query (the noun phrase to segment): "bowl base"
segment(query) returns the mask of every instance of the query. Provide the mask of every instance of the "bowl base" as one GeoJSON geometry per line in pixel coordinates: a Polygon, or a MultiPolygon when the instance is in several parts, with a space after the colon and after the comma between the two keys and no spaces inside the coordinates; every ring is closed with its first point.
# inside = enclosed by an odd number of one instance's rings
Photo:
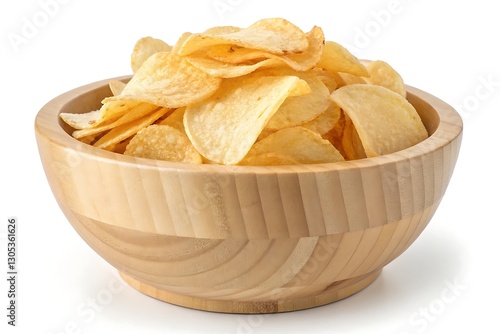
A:
{"type": "Polygon", "coordinates": [[[306,309],[329,304],[348,297],[360,291],[370,285],[380,274],[383,269],[379,269],[370,273],[338,282],[331,285],[327,289],[316,295],[294,299],[261,301],[255,302],[251,301],[223,300],[205,299],[186,295],[182,295],[163,290],[153,286],[141,282],[122,272],[120,274],[127,284],[139,291],[151,297],[168,303],[193,309],[223,313],[252,314],[260,314],[286,312],[306,309]]]}

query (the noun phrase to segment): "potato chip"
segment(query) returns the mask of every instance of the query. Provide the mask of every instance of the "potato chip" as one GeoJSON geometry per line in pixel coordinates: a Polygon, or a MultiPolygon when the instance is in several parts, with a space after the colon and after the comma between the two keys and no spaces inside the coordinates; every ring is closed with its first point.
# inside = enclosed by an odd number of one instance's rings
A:
{"type": "Polygon", "coordinates": [[[261,132],[256,140],[256,142],[257,142],[263,139],[271,134],[279,130],[273,130],[266,128],[264,128],[261,132]]]}
{"type": "Polygon", "coordinates": [[[359,159],[366,158],[366,154],[363,147],[362,143],[356,130],[351,120],[347,119],[345,124],[343,132],[342,141],[342,146],[344,150],[346,156],[348,160],[354,160],[359,159]]]}
{"type": "Polygon", "coordinates": [[[224,35],[237,32],[241,30],[242,30],[242,28],[234,26],[215,26],[207,29],[203,32],[204,34],[217,35],[224,35]]]}
{"type": "Polygon", "coordinates": [[[111,121],[120,117],[127,113],[127,112],[141,103],[140,101],[137,101],[125,99],[120,99],[118,100],[113,97],[103,99],[100,111],[101,115],[99,120],[93,124],[94,127],[102,123],[111,121]]]}
{"type": "Polygon", "coordinates": [[[141,102],[129,100],[112,101],[109,97],[103,100],[103,104],[99,110],[91,111],[87,113],[80,114],[66,113],[62,113],[59,115],[62,120],[75,129],[87,129],[95,127],[105,122],[110,122],[122,116],[129,110],[138,105],[141,102]]]}
{"type": "Polygon", "coordinates": [[[308,129],[301,127],[294,127],[280,130],[268,136],[255,144],[248,153],[248,160],[255,156],[270,153],[274,153],[286,156],[296,160],[302,164],[326,163],[331,162],[344,161],[344,159],[338,151],[329,141],[324,139],[318,134],[308,129]]]}
{"type": "Polygon", "coordinates": [[[192,56],[186,56],[185,59],[194,66],[212,76],[223,78],[232,78],[242,76],[250,73],[262,67],[271,67],[280,65],[279,61],[275,59],[265,59],[254,64],[234,64],[226,63],[204,56],[199,56],[196,55],[192,56]]]}
{"type": "Polygon", "coordinates": [[[208,99],[196,104],[190,105],[186,108],[184,119],[184,125],[188,136],[199,153],[209,160],[219,163],[231,165],[236,164],[244,158],[266,124],[286,98],[292,94],[304,94],[309,92],[309,88],[306,82],[294,76],[252,76],[226,79],[216,93],[208,99]]]}
{"type": "Polygon", "coordinates": [[[298,72],[286,69],[280,70],[270,70],[265,73],[273,73],[283,75],[295,75],[307,82],[311,90],[309,94],[298,96],[288,97],[268,123],[266,128],[272,130],[276,130],[299,125],[309,122],[324,112],[330,104],[330,92],[319,78],[311,72],[298,72]]]}
{"type": "Polygon", "coordinates": [[[131,57],[131,67],[134,73],[135,73],[150,56],[158,52],[171,51],[172,47],[162,40],[153,38],[148,36],[140,39],[135,43],[131,57]]]}
{"type": "Polygon", "coordinates": [[[87,144],[91,145],[100,138],[101,135],[102,137],[102,134],[96,134],[87,136],[79,138],[78,139],[79,141],[84,143],[87,144]]]}
{"type": "Polygon", "coordinates": [[[292,54],[283,58],[291,60],[287,64],[292,68],[296,70],[302,71],[306,71],[311,69],[318,64],[322,56],[324,51],[325,39],[323,31],[320,27],[314,26],[306,35],[308,42],[308,48],[304,52],[297,54],[292,54]],[[295,63],[298,66],[294,66],[295,63]]]}
{"type": "Polygon", "coordinates": [[[107,122],[98,126],[87,129],[76,130],[71,134],[75,138],[80,138],[100,133],[130,122],[150,113],[155,110],[160,108],[158,106],[146,103],[141,103],[127,111],[124,115],[112,122],[107,122]]]}
{"type": "Polygon", "coordinates": [[[312,69],[318,62],[322,55],[324,42],[324,35],[322,29],[318,27],[314,27],[307,35],[309,46],[305,51],[299,54],[281,55],[276,55],[272,53],[260,50],[238,47],[231,45],[217,45],[212,47],[207,50],[207,55],[216,60],[232,64],[239,64],[246,63],[250,61],[261,61],[267,59],[277,59],[296,71],[306,71],[312,69]]]}
{"type": "Polygon", "coordinates": [[[123,124],[114,128],[108,132],[93,144],[95,146],[107,150],[113,150],[115,145],[132,136],[136,134],[140,130],[153,123],[159,118],[169,111],[168,109],[164,108],[160,108],[138,119],[132,121],[128,123],[123,124]]]}
{"type": "Polygon", "coordinates": [[[167,108],[175,108],[180,107],[203,100],[214,93],[218,88],[222,80],[212,76],[200,70],[181,57],[171,52],[160,52],[152,55],[146,61],[134,75],[124,89],[120,97],[124,99],[128,99],[146,102],[167,108]]]}
{"type": "Polygon", "coordinates": [[[194,34],[187,39],[179,50],[179,55],[188,55],[213,45],[228,44],[264,51],[280,55],[285,54],[302,53],[307,49],[308,45],[306,34],[299,28],[290,22],[280,18],[272,18],[258,21],[247,28],[232,32],[226,32],[226,30],[215,31],[215,30],[203,33],[194,34]]]}
{"type": "Polygon", "coordinates": [[[357,84],[366,84],[367,82],[365,77],[358,76],[348,73],[339,73],[339,75],[342,79],[344,83],[345,84],[338,86],[341,87],[346,85],[357,84]]]}
{"type": "Polygon", "coordinates": [[[366,82],[375,85],[379,85],[387,88],[393,91],[406,98],[406,90],[404,82],[400,74],[391,66],[387,62],[379,60],[372,61],[366,62],[366,67],[370,75],[368,78],[365,78],[366,82]]]}
{"type": "Polygon", "coordinates": [[[317,66],[324,69],[335,72],[340,72],[347,73],[358,76],[369,76],[368,72],[364,65],[353,55],[345,48],[339,44],[335,42],[331,41],[326,41],[323,51],[323,54],[317,66]]]}
{"type": "Polygon", "coordinates": [[[264,51],[235,46],[228,44],[221,44],[210,47],[206,51],[206,56],[216,60],[224,63],[235,64],[252,64],[259,61],[266,59],[272,58],[279,59],[280,56],[264,51]]]}
{"type": "Polygon", "coordinates": [[[132,139],[131,139],[124,152],[125,155],[160,160],[198,164],[202,164],[202,158],[192,145],[186,135],[174,128],[166,125],[151,125],[139,131],[132,139]]]}
{"type": "Polygon", "coordinates": [[[339,74],[340,73],[325,70],[320,68],[314,68],[312,71],[325,85],[328,89],[330,93],[332,92],[339,87],[344,86],[345,82],[339,74]]]}
{"type": "Polygon", "coordinates": [[[177,129],[178,130],[184,133],[185,133],[185,130],[183,122],[184,115],[185,111],[185,107],[182,107],[177,109],[171,114],[159,123],[161,125],[167,125],[177,129]]]}
{"type": "Polygon", "coordinates": [[[339,88],[331,94],[332,99],[342,108],[352,121],[359,135],[367,157],[373,157],[398,151],[414,145],[427,138],[428,134],[415,108],[402,96],[382,86],[363,84],[353,84],[339,88]]]}
{"type": "Polygon", "coordinates": [[[100,110],[96,110],[81,114],[71,113],[62,113],[59,115],[62,120],[73,128],[76,129],[84,129],[93,127],[98,121],[101,117],[101,113],[100,110]]]}
{"type": "Polygon", "coordinates": [[[173,47],[171,51],[173,53],[177,55],[179,54],[179,51],[182,46],[187,39],[193,34],[189,32],[184,32],[179,38],[173,47]]]}
{"type": "Polygon", "coordinates": [[[308,122],[301,125],[301,126],[311,130],[321,135],[325,134],[331,130],[336,124],[340,118],[340,108],[337,104],[332,101],[324,112],[312,120],[308,122]]]}
{"type": "Polygon", "coordinates": [[[265,153],[247,156],[237,165],[248,166],[267,166],[288,165],[296,165],[301,163],[298,160],[286,155],[273,152],[265,153]]]}
{"type": "Polygon", "coordinates": [[[113,150],[113,152],[117,153],[124,154],[125,151],[127,146],[129,143],[132,137],[130,137],[114,145],[113,150]]]}

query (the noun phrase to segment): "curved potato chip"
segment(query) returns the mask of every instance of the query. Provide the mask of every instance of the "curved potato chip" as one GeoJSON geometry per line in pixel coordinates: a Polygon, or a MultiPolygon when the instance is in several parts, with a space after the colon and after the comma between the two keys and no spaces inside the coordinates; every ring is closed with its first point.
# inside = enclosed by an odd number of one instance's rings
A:
{"type": "Polygon", "coordinates": [[[185,130],[183,122],[184,115],[185,111],[185,107],[180,107],[182,108],[177,108],[175,111],[160,122],[159,125],[167,125],[177,129],[178,130],[184,133],[185,133],[185,130]]]}
{"type": "Polygon", "coordinates": [[[344,83],[342,86],[354,84],[367,84],[366,77],[357,76],[352,74],[346,73],[339,73],[339,75],[342,79],[344,83]]]}
{"type": "Polygon", "coordinates": [[[174,128],[166,125],[151,125],[139,131],[132,139],[131,139],[124,152],[125,155],[160,160],[198,164],[202,164],[202,159],[200,155],[192,145],[186,135],[174,128]]]}
{"type": "Polygon", "coordinates": [[[154,122],[163,115],[168,112],[168,109],[159,107],[158,109],[140,118],[134,120],[130,122],[115,127],[103,136],[92,145],[106,150],[113,151],[114,147],[121,142],[134,135],[139,131],[154,122]]]}
{"type": "Polygon", "coordinates": [[[139,69],[128,83],[120,96],[124,99],[130,99],[149,103],[168,108],[175,108],[180,107],[203,100],[214,93],[218,88],[222,79],[212,76],[192,65],[188,61],[172,52],[160,52],[152,55],[146,61],[139,69]]]}
{"type": "Polygon", "coordinates": [[[99,109],[85,113],[78,114],[74,113],[60,113],[59,117],[66,123],[75,129],[85,129],[93,127],[98,121],[101,117],[101,113],[99,109]]]}
{"type": "Polygon", "coordinates": [[[99,110],[91,111],[87,113],[80,114],[68,113],[62,113],[59,115],[62,120],[75,129],[86,129],[93,128],[101,124],[112,122],[125,114],[131,109],[140,104],[140,101],[126,100],[110,100],[113,98],[107,98],[103,100],[101,108],[99,110]]]}
{"type": "Polygon", "coordinates": [[[332,101],[326,110],[321,114],[312,120],[308,122],[301,125],[301,126],[313,131],[321,135],[325,134],[331,130],[335,125],[339,121],[341,112],[340,108],[337,104],[332,101]]]}
{"type": "Polygon", "coordinates": [[[265,51],[239,47],[231,45],[216,45],[207,50],[207,55],[212,58],[226,63],[235,64],[239,64],[251,61],[261,61],[264,59],[275,59],[282,62],[291,68],[298,71],[306,71],[312,69],[318,62],[322,55],[324,43],[324,35],[322,29],[315,26],[311,31],[306,34],[308,41],[308,48],[303,52],[299,54],[282,55],[278,55],[265,51]]]}
{"type": "Polygon", "coordinates": [[[126,123],[128,123],[150,113],[160,107],[147,103],[141,103],[136,106],[130,109],[122,116],[112,122],[108,122],[102,123],[98,126],[87,129],[76,130],[72,134],[73,137],[78,139],[84,137],[91,135],[97,134],[111,129],[126,123]]]}
{"type": "Polygon", "coordinates": [[[237,165],[248,166],[259,166],[294,165],[300,164],[298,160],[286,155],[272,152],[267,152],[269,153],[265,153],[247,156],[237,165]]]}
{"type": "Polygon", "coordinates": [[[199,153],[209,160],[219,163],[232,165],[236,164],[244,158],[266,124],[286,98],[291,94],[301,94],[309,92],[309,88],[306,82],[294,76],[252,76],[250,77],[240,77],[224,80],[219,90],[211,97],[197,104],[189,105],[186,109],[184,117],[184,125],[188,136],[199,153]]]}
{"type": "Polygon", "coordinates": [[[265,59],[261,61],[251,65],[241,64],[243,65],[225,63],[205,56],[186,56],[185,59],[194,66],[212,76],[222,78],[231,78],[243,76],[252,72],[262,67],[272,67],[280,64],[279,60],[273,59],[265,59]]]}
{"type": "Polygon", "coordinates": [[[331,94],[332,99],[342,108],[352,121],[359,135],[367,157],[373,157],[398,151],[414,145],[427,138],[428,134],[415,108],[402,96],[382,86],[363,84],[353,84],[339,88],[331,94]]]}
{"type": "Polygon", "coordinates": [[[348,159],[342,144],[342,140],[346,122],[346,116],[342,109],[340,111],[340,118],[331,130],[326,133],[322,135],[323,138],[328,140],[341,154],[345,159],[348,159]]]}
{"type": "Polygon", "coordinates": [[[259,50],[251,49],[228,44],[222,44],[218,45],[215,45],[206,50],[206,56],[224,63],[235,64],[247,63],[251,61],[259,61],[270,58],[280,58],[280,56],[265,51],[259,50]]]}
{"type": "Polygon", "coordinates": [[[369,76],[368,72],[364,65],[353,55],[345,48],[341,45],[335,42],[331,41],[327,41],[323,49],[323,54],[317,66],[325,69],[330,71],[347,73],[358,76],[369,76]]]}
{"type": "Polygon", "coordinates": [[[221,34],[226,35],[224,34],[234,33],[239,31],[243,29],[242,28],[234,26],[213,26],[215,27],[211,27],[205,30],[203,33],[208,34],[217,35],[221,34]]]}
{"type": "Polygon", "coordinates": [[[342,146],[346,155],[348,160],[354,160],[359,159],[366,158],[366,154],[363,147],[362,143],[356,130],[351,120],[347,119],[343,132],[342,141],[342,146]]]}
{"type": "Polygon", "coordinates": [[[230,44],[248,48],[266,51],[276,54],[287,54],[304,52],[308,46],[307,38],[304,32],[299,28],[287,20],[279,18],[262,19],[256,22],[247,28],[232,32],[228,32],[224,29],[219,31],[213,30],[203,33],[194,34],[187,39],[181,47],[179,51],[179,55],[188,55],[207,47],[214,45],[225,44],[230,44]]]}
{"type": "Polygon", "coordinates": [[[288,59],[291,61],[286,63],[292,68],[301,71],[306,71],[311,69],[318,64],[323,54],[324,47],[325,43],[325,39],[323,31],[320,27],[314,26],[306,35],[308,42],[308,48],[303,52],[299,54],[291,54],[284,58],[288,59]]]}
{"type": "Polygon", "coordinates": [[[368,78],[365,78],[366,82],[370,84],[383,86],[393,91],[406,98],[406,90],[405,85],[403,79],[399,73],[385,61],[377,60],[374,61],[366,62],[366,67],[370,75],[368,78]]]}
{"type": "Polygon", "coordinates": [[[325,163],[331,162],[344,161],[344,159],[337,149],[327,140],[323,139],[320,135],[308,129],[301,127],[294,127],[280,130],[268,136],[255,144],[248,153],[249,160],[253,156],[271,153],[280,154],[296,160],[302,164],[325,163]]]}
{"type": "Polygon", "coordinates": [[[328,89],[329,89],[330,93],[332,92],[339,87],[343,86],[346,84],[344,80],[338,72],[334,72],[330,71],[320,68],[315,68],[311,71],[314,72],[319,79],[323,82],[328,89]]]}
{"type": "MultiPolygon", "coordinates": [[[[103,99],[102,104],[103,104],[100,109],[101,114],[101,118],[98,123],[102,123],[102,122],[111,120],[112,119],[116,119],[122,116],[127,113],[127,112],[141,103],[142,102],[138,101],[123,99],[118,100],[113,97],[103,99]]],[[[96,124],[93,125],[96,126],[96,124]]]]}
{"type": "Polygon", "coordinates": [[[179,38],[173,47],[171,51],[173,53],[178,55],[180,49],[186,40],[193,34],[189,32],[184,32],[179,38]]]}
{"type": "Polygon", "coordinates": [[[159,52],[171,51],[172,47],[162,40],[153,38],[148,36],[149,37],[144,37],[138,40],[135,45],[131,57],[131,67],[134,73],[138,70],[145,61],[152,55],[159,52]]]}
{"type": "Polygon", "coordinates": [[[294,97],[288,97],[268,123],[266,128],[272,130],[276,130],[303,124],[312,120],[317,117],[325,111],[331,103],[329,90],[317,76],[311,72],[298,72],[286,69],[282,70],[276,70],[272,69],[266,73],[271,73],[283,75],[295,75],[301,79],[305,80],[312,91],[308,94],[294,97]]]}

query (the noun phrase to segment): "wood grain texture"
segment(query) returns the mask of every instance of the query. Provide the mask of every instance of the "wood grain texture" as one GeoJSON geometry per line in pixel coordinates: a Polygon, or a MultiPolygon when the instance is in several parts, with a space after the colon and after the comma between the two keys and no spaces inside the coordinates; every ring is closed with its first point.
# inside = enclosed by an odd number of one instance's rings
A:
{"type": "Polygon", "coordinates": [[[369,285],[380,273],[383,267],[404,252],[427,226],[445,193],[458,157],[463,125],[458,113],[441,100],[413,87],[408,87],[408,100],[415,106],[431,136],[425,141],[405,150],[376,158],[316,165],[255,167],[181,164],[130,157],[105,151],[79,142],[69,135],[70,130],[58,118],[60,112],[82,113],[99,108],[101,99],[109,95],[108,79],[69,91],[49,102],[36,116],[35,129],[40,155],[49,184],[62,210],[79,235],[101,256],[117,269],[131,286],[152,297],[183,306],[212,311],[236,313],[265,313],[297,310],[325,304],[347,297],[369,285]]]}

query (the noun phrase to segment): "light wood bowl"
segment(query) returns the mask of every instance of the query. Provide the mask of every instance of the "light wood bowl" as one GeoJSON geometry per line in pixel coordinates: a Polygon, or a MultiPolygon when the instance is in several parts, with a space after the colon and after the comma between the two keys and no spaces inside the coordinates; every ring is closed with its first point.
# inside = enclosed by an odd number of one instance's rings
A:
{"type": "Polygon", "coordinates": [[[404,252],[422,232],[437,209],[449,182],[459,153],[463,126],[459,114],[451,107],[434,96],[412,87],[407,87],[409,101],[415,106],[431,136],[417,145],[396,153],[374,158],[328,164],[260,167],[181,164],[130,157],[106,151],[81,143],[69,135],[70,130],[58,118],[60,112],[83,113],[100,107],[100,101],[110,94],[107,79],[75,89],[55,98],[42,108],[35,120],[36,137],[42,162],[53,193],[66,217],[78,233],[96,252],[117,269],[128,284],[147,295],[171,303],[197,309],[234,313],[270,313],[303,309],[330,303],[352,295],[372,283],[379,275],[383,267],[404,252]]]}

